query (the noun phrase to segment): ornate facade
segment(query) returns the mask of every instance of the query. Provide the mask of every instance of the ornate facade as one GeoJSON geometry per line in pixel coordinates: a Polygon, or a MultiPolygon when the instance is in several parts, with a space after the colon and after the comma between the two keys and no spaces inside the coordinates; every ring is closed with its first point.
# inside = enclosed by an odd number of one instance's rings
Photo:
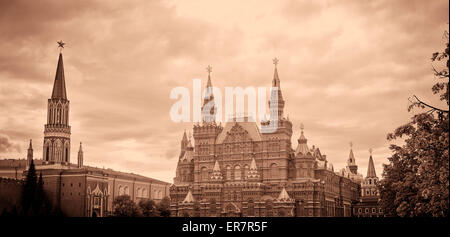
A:
{"type": "Polygon", "coordinates": [[[236,117],[222,125],[215,122],[215,110],[209,66],[205,100],[202,109],[202,123],[194,125],[193,130],[194,143],[184,134],[181,143],[181,149],[174,183],[170,188],[172,216],[351,216],[352,205],[359,199],[360,182],[356,164],[354,159],[347,168],[349,172],[336,172],[318,147],[308,145],[302,126],[302,131],[295,149],[292,148],[291,140],[292,134],[292,122],[284,116],[284,102],[277,69],[277,60],[274,59],[275,67],[269,104],[270,120],[262,121],[260,126],[250,117],[236,117]]]}

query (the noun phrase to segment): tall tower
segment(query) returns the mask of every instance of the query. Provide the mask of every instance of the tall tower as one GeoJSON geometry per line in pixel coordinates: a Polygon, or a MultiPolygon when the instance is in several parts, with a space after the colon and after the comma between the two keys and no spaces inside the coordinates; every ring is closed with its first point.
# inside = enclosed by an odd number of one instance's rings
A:
{"type": "Polygon", "coordinates": [[[378,197],[378,195],[379,195],[377,186],[378,180],[376,173],[372,156],[372,149],[370,149],[370,154],[368,166],[367,175],[364,180],[361,186],[361,190],[363,198],[364,197],[378,197]]]}
{"type": "Polygon", "coordinates": [[[357,167],[356,163],[355,156],[354,156],[352,148],[353,144],[354,143],[350,142],[350,150],[349,157],[347,161],[347,165],[351,173],[356,174],[357,174],[358,165],[357,167]]]}
{"type": "MultiPolygon", "coordinates": [[[[70,142],[71,128],[69,125],[69,101],[67,98],[62,54],[60,51],[58,62],[54,83],[52,94],[50,99],[48,100],[47,123],[44,130],[43,160],[46,164],[70,164],[70,142]]],[[[62,48],[61,43],[60,46],[62,48]]]]}
{"type": "Polygon", "coordinates": [[[83,166],[83,153],[82,148],[82,144],[80,141],[80,144],[78,154],[78,160],[77,164],[78,168],[84,167],[83,166]]]}
{"type": "Polygon", "coordinates": [[[207,68],[208,75],[208,79],[207,84],[205,90],[205,95],[202,108],[201,107],[202,122],[210,123],[215,122],[215,112],[216,110],[214,100],[213,89],[211,81],[210,73],[212,72],[212,68],[209,64],[207,68]]]}
{"type": "Polygon", "coordinates": [[[280,84],[280,80],[278,75],[277,66],[279,60],[276,58],[273,59],[273,64],[275,65],[274,72],[274,76],[272,82],[272,86],[271,95],[270,99],[269,104],[271,119],[272,120],[273,120],[276,116],[278,121],[282,118],[283,118],[283,114],[285,102],[282,95],[280,84]]]}
{"type": "Polygon", "coordinates": [[[29,147],[27,153],[27,170],[30,167],[31,163],[31,162],[33,159],[33,155],[32,140],[30,139],[29,147]]]}
{"type": "Polygon", "coordinates": [[[179,159],[183,156],[185,152],[188,145],[188,139],[186,134],[186,130],[185,129],[181,142],[181,147],[179,157],[179,159]]]}

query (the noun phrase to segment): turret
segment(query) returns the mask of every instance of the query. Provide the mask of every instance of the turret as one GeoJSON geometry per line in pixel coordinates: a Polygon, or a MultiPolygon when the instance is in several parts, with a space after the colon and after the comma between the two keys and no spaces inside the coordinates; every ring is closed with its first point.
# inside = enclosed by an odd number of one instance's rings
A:
{"type": "Polygon", "coordinates": [[[354,156],[352,148],[353,144],[354,143],[350,142],[350,150],[349,157],[347,161],[347,165],[351,173],[356,174],[357,174],[358,166],[356,164],[355,156],[354,156]]]}
{"type": "Polygon", "coordinates": [[[79,168],[83,167],[83,155],[82,144],[80,141],[80,144],[78,154],[78,158],[77,167],[79,168]]]}
{"type": "Polygon", "coordinates": [[[32,139],[30,139],[28,151],[27,149],[27,169],[29,168],[33,159],[33,152],[32,143],[32,139]]]}

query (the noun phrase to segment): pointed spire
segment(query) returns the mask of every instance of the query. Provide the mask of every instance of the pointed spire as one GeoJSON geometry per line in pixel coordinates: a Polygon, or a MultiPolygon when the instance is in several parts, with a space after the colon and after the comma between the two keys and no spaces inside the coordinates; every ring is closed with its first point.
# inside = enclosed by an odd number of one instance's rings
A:
{"type": "Polygon", "coordinates": [[[218,160],[216,160],[214,165],[213,172],[211,178],[213,180],[222,180],[223,178],[220,168],[218,160]]]}
{"type": "Polygon", "coordinates": [[[368,167],[367,174],[366,178],[367,177],[373,178],[377,177],[376,174],[376,173],[373,160],[372,155],[370,155],[368,167]]]}
{"type": "Polygon", "coordinates": [[[186,130],[184,130],[184,132],[183,136],[182,141],[187,141],[188,140],[186,132],[186,130]]]}
{"type": "Polygon", "coordinates": [[[190,189],[186,196],[183,202],[184,203],[193,203],[195,200],[192,194],[191,190],[190,189]]]}
{"type": "Polygon", "coordinates": [[[303,155],[305,155],[309,152],[310,152],[309,148],[307,144],[307,140],[305,136],[303,131],[304,129],[304,125],[302,122],[300,125],[301,133],[300,138],[298,140],[298,144],[297,148],[295,152],[296,155],[300,153],[303,155]]]}
{"type": "Polygon", "coordinates": [[[260,176],[259,175],[258,170],[255,159],[253,156],[250,166],[249,171],[247,177],[249,179],[259,179],[260,176]]]}
{"type": "Polygon", "coordinates": [[[274,87],[276,87],[280,88],[280,82],[277,69],[277,65],[279,61],[276,57],[273,60],[273,64],[275,65],[274,70],[274,75],[272,83],[273,88],[274,87]]]}
{"type": "Polygon", "coordinates": [[[213,172],[220,172],[220,169],[219,164],[217,159],[215,162],[215,164],[213,170],[213,172]]]}
{"type": "Polygon", "coordinates": [[[285,188],[284,186],[277,200],[280,201],[291,201],[291,199],[285,188]]]}
{"type": "Polygon", "coordinates": [[[30,139],[29,147],[27,151],[27,167],[29,168],[31,164],[33,161],[33,152],[32,143],[32,139],[30,139]]]}
{"type": "Polygon", "coordinates": [[[51,99],[62,99],[67,100],[66,88],[65,81],[64,70],[62,53],[60,53],[59,56],[57,68],[55,78],[52,95],[51,99]]]}
{"type": "Polygon", "coordinates": [[[207,122],[214,122],[215,120],[215,109],[214,98],[213,89],[211,81],[211,77],[210,75],[212,71],[212,68],[210,64],[206,69],[208,73],[208,79],[207,84],[205,88],[205,96],[203,102],[202,111],[202,121],[207,122]],[[212,104],[207,104],[212,100],[212,104]]]}
{"type": "Polygon", "coordinates": [[[356,165],[356,162],[354,154],[352,149],[353,145],[353,143],[352,142],[348,143],[350,144],[350,150],[349,157],[347,161],[347,165],[349,166],[356,165]]]}
{"type": "Polygon", "coordinates": [[[78,161],[77,165],[79,169],[80,168],[83,166],[83,161],[84,157],[83,156],[82,144],[80,141],[80,144],[78,154],[78,161]]]}

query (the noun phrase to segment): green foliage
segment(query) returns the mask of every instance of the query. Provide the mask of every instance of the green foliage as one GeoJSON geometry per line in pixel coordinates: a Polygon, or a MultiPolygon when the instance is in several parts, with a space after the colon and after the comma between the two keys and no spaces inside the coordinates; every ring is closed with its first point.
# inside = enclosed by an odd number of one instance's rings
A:
{"type": "Polygon", "coordinates": [[[170,198],[166,196],[167,197],[164,197],[158,205],[158,212],[159,212],[161,217],[170,217],[170,198]]]}
{"type": "Polygon", "coordinates": [[[122,217],[170,217],[170,199],[167,197],[163,198],[158,204],[153,200],[142,200],[136,205],[134,201],[131,200],[130,196],[127,195],[117,196],[113,203],[113,216],[122,217]]]}
{"type": "Polygon", "coordinates": [[[132,201],[128,195],[122,195],[117,197],[116,197],[114,201],[113,202],[113,215],[119,217],[135,217],[139,216],[139,211],[137,206],[134,201],[132,201]]]}
{"type": "MultiPolygon", "coordinates": [[[[426,104],[418,100],[410,106],[409,110],[414,107],[432,109],[425,112],[414,115],[410,122],[397,128],[393,133],[388,134],[387,140],[404,139],[405,144],[401,146],[391,144],[393,155],[388,159],[390,163],[384,166],[383,179],[380,183],[381,204],[387,215],[407,217],[416,216],[433,216],[437,217],[448,216],[449,198],[449,125],[448,110],[426,104]]],[[[435,70],[435,77],[439,80],[432,88],[432,92],[439,95],[440,100],[446,102],[449,106],[449,52],[448,33],[446,33],[447,41],[445,51],[433,53],[431,60],[436,61],[446,60],[446,68],[439,71],[435,70]]]]}
{"type": "Polygon", "coordinates": [[[152,200],[141,200],[138,205],[141,213],[143,217],[154,217],[159,216],[159,212],[158,212],[156,203],[152,200]]]}

